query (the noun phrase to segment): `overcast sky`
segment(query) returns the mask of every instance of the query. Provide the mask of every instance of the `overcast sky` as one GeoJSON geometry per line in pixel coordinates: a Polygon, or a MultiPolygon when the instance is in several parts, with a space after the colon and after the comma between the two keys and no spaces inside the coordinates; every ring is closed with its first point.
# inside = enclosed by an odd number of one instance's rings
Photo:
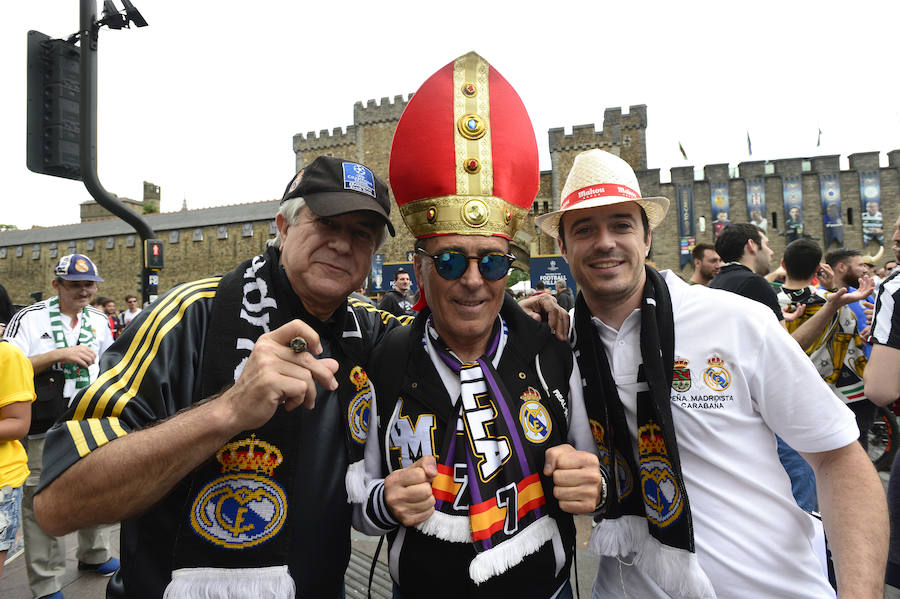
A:
{"type": "MultiPolygon", "coordinates": [[[[605,107],[648,105],[648,167],[662,169],[665,180],[670,167],[841,153],[876,151],[900,150],[900,79],[896,57],[899,2],[678,2],[498,2],[308,2],[273,0],[268,2],[133,0],[150,27],[100,32],[98,165],[101,183],[112,193],[140,200],[144,179],[162,186],[162,211],[222,205],[278,198],[294,171],[293,134],[351,125],[354,102],[411,93],[434,71],[471,49],[482,55],[517,88],[533,120],[544,169],[549,169],[547,129],[591,123],[601,127],[605,107]],[[747,130],[752,140],[753,157],[747,156],[747,130]],[[684,162],[678,149],[679,140],[690,157],[684,162]],[[823,146],[815,147],[820,127],[823,146]]],[[[90,198],[82,183],[30,173],[25,166],[26,34],[30,28],[61,39],[78,30],[79,0],[18,0],[5,3],[0,28],[3,92],[0,96],[0,188],[4,193],[0,222],[24,228],[79,222],[79,204],[90,198]]]]}

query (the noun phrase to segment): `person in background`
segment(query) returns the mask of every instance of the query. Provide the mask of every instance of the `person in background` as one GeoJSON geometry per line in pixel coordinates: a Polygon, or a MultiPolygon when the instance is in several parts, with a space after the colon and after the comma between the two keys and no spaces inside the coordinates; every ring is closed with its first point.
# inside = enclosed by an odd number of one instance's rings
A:
{"type": "MultiPolygon", "coordinates": [[[[45,455],[45,442],[48,430],[80,390],[96,380],[100,372],[99,359],[113,342],[108,315],[89,305],[102,279],[90,258],[80,254],[71,254],[61,258],[54,268],[51,284],[58,295],[22,309],[13,317],[4,334],[4,339],[16,346],[30,359],[36,377],[47,376],[64,380],[61,390],[45,400],[39,396],[33,406],[31,425],[25,443],[30,473],[25,483],[22,505],[26,568],[32,593],[36,597],[62,598],[61,590],[66,569],[65,539],[48,533],[35,518],[34,499],[43,467],[52,469],[59,466],[53,454],[45,455]]],[[[112,575],[119,567],[119,561],[112,553],[109,540],[110,526],[92,525],[78,528],[78,568],[106,576],[112,575]]]]}
{"type": "Polygon", "coordinates": [[[378,308],[395,316],[406,316],[416,314],[412,307],[415,303],[413,296],[410,290],[411,286],[411,280],[408,272],[404,268],[400,268],[394,274],[393,289],[385,293],[383,297],[378,304],[378,308]]]}
{"type": "Polygon", "coordinates": [[[31,403],[34,399],[33,370],[30,362],[18,348],[4,340],[0,342],[0,576],[9,550],[14,546],[21,519],[22,488],[29,474],[26,452],[20,440],[26,436],[31,422],[31,403]]]}
{"type": "Polygon", "coordinates": [[[141,312],[141,308],[138,303],[138,299],[134,294],[129,294],[124,297],[128,309],[119,312],[119,322],[122,329],[126,326],[141,312]]]}
{"type": "Polygon", "coordinates": [[[558,279],[555,284],[557,301],[562,309],[569,310],[574,307],[574,296],[570,288],[568,288],[564,279],[558,279]]]}
{"type": "Polygon", "coordinates": [[[709,285],[709,283],[719,272],[721,265],[721,259],[714,246],[709,243],[697,243],[692,251],[692,256],[694,267],[694,271],[688,283],[692,284],[709,285]]]}

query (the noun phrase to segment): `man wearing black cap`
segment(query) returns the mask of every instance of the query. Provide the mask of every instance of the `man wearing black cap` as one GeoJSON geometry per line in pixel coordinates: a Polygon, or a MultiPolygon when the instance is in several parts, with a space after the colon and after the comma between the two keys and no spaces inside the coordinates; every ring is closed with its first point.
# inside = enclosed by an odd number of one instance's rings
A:
{"type": "MultiPolygon", "coordinates": [[[[25,442],[30,472],[23,493],[23,531],[26,548],[26,565],[31,591],[35,597],[62,597],[60,591],[66,570],[64,539],[51,536],[40,527],[35,519],[33,500],[41,473],[46,433],[78,391],[96,379],[100,370],[98,358],[114,342],[105,313],[89,305],[97,290],[97,283],[102,281],[93,262],[86,255],[72,254],[61,258],[54,269],[54,278],[50,283],[58,295],[21,310],[11,320],[4,336],[28,356],[36,376],[37,401],[33,403],[31,428],[25,442]]],[[[78,550],[79,568],[92,570],[102,575],[110,575],[119,567],[119,560],[110,553],[108,527],[84,526],[78,533],[78,550]]]]}
{"type": "Polygon", "coordinates": [[[415,315],[415,311],[411,310],[414,304],[414,299],[413,295],[410,291],[411,282],[409,274],[405,269],[399,268],[394,275],[394,289],[386,293],[384,297],[378,305],[379,309],[388,312],[396,316],[411,315],[415,315]]]}
{"type": "Polygon", "coordinates": [[[323,155],[299,172],[287,187],[276,220],[278,234],[267,250],[225,275],[179,285],[137,316],[104,358],[104,374],[74,400],[66,421],[50,430],[47,447],[48,465],[36,503],[41,524],[58,535],[88,523],[122,521],[122,569],[109,585],[108,597],[160,598],[168,585],[168,597],[196,597],[210,589],[223,589],[231,597],[295,597],[324,597],[342,597],[344,572],[349,558],[350,508],[343,483],[347,464],[361,458],[367,431],[369,394],[356,384],[372,345],[401,321],[347,297],[363,281],[387,229],[393,236],[387,187],[367,166],[323,155]]]}

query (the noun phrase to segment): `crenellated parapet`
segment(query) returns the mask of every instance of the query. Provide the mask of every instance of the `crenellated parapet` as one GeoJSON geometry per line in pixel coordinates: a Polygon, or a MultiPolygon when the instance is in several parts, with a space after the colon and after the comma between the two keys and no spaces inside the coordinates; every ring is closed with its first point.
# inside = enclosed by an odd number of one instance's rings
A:
{"type": "Polygon", "coordinates": [[[301,153],[313,150],[319,151],[346,146],[355,146],[357,142],[357,128],[353,125],[346,127],[346,132],[340,127],[336,127],[330,132],[326,129],[320,130],[318,133],[311,131],[306,134],[295,134],[293,138],[293,148],[295,153],[301,153]]]}
{"type": "Polygon", "coordinates": [[[408,94],[404,100],[403,95],[395,95],[393,100],[383,96],[378,104],[374,99],[368,99],[364,107],[361,101],[354,104],[354,124],[361,125],[380,123],[397,122],[413,94],[408,94]]]}

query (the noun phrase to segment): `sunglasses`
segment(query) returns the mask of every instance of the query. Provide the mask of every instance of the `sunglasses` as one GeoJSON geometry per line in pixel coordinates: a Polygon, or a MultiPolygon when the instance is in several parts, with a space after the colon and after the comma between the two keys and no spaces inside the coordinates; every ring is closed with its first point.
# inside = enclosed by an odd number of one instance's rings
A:
{"type": "Polygon", "coordinates": [[[417,252],[432,259],[437,273],[446,280],[454,280],[459,278],[467,271],[469,260],[475,260],[479,271],[484,278],[489,281],[496,281],[504,277],[515,259],[511,254],[496,252],[488,253],[481,256],[469,256],[457,251],[445,251],[434,255],[427,253],[423,248],[416,248],[417,252]]]}

